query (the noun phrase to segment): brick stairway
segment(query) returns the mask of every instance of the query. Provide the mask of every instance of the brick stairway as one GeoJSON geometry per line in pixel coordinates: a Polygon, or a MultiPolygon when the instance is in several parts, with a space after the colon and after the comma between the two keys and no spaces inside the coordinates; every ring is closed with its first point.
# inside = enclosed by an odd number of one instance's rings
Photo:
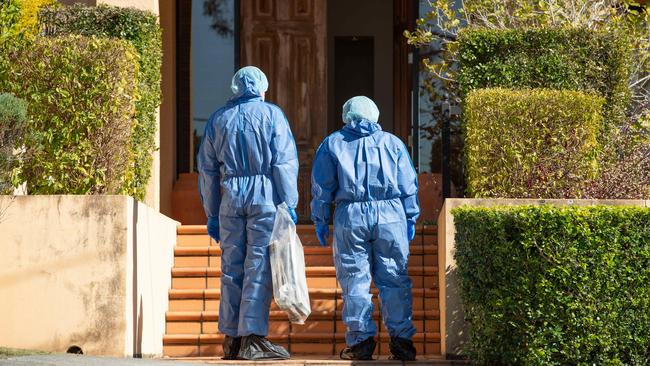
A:
{"type": "MultiPolygon", "coordinates": [[[[217,332],[218,311],[220,294],[220,250],[218,245],[208,237],[205,226],[181,226],[178,230],[174,267],[172,271],[172,288],[169,292],[169,310],[166,316],[166,334],[163,339],[164,355],[171,357],[206,357],[221,356],[223,335],[217,332]]],[[[289,323],[287,316],[272,303],[270,318],[270,339],[283,345],[295,356],[336,356],[345,345],[344,338],[345,327],[341,320],[342,304],[341,291],[336,282],[331,247],[319,247],[312,226],[298,225],[298,231],[305,250],[306,269],[312,313],[304,326],[289,323]]],[[[416,238],[411,243],[411,251],[409,273],[413,282],[413,319],[418,332],[413,339],[419,355],[440,355],[440,343],[437,258],[437,242],[435,226],[418,226],[416,238]]],[[[378,321],[379,330],[377,355],[389,355],[388,334],[380,319],[377,292],[373,287],[375,307],[374,319],[378,321]]]]}

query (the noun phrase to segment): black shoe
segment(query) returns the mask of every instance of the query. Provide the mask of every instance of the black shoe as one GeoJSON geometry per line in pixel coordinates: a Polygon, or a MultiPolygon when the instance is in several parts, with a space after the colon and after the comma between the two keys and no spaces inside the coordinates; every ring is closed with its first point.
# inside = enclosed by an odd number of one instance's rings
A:
{"type": "Polygon", "coordinates": [[[372,356],[374,352],[376,346],[376,342],[373,337],[370,337],[365,340],[351,347],[347,347],[340,352],[340,358],[346,360],[372,360],[372,356]]]}
{"type": "Polygon", "coordinates": [[[411,340],[397,337],[391,339],[389,345],[390,351],[392,355],[389,359],[393,359],[405,361],[414,361],[416,358],[416,350],[411,340]]]}
{"type": "Polygon", "coordinates": [[[223,350],[224,354],[223,359],[226,360],[236,360],[240,350],[241,342],[241,337],[236,337],[226,336],[223,345],[223,350]]]}
{"type": "Polygon", "coordinates": [[[265,337],[252,334],[251,335],[243,337],[240,350],[238,355],[240,359],[249,360],[282,360],[289,359],[290,355],[282,346],[272,343],[265,337]]]}

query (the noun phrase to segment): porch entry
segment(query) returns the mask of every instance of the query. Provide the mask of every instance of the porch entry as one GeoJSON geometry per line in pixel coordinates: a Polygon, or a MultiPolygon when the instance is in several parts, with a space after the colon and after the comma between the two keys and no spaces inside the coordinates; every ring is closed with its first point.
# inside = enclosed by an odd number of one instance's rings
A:
{"type": "MultiPolygon", "coordinates": [[[[412,148],[412,113],[413,78],[412,65],[409,61],[409,48],[402,34],[415,20],[418,2],[410,0],[379,1],[373,0],[193,0],[177,2],[178,79],[177,168],[179,189],[195,189],[194,177],[182,174],[196,172],[195,156],[209,115],[229,98],[229,79],[239,66],[256,65],[267,74],[270,86],[265,99],[282,107],[289,121],[297,144],[300,163],[299,189],[300,203],[297,209],[301,222],[309,223],[311,161],[324,136],[342,127],[341,106],[349,97],[362,94],[373,98],[381,111],[380,122],[384,130],[394,133],[412,148]]],[[[174,198],[174,216],[185,224],[203,224],[205,219],[198,203],[187,203],[188,194],[174,198]]]]}

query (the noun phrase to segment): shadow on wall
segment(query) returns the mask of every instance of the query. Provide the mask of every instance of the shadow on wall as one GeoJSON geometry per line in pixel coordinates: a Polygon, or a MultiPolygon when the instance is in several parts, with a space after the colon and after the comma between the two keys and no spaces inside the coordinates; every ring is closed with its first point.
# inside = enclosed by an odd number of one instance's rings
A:
{"type": "Polygon", "coordinates": [[[449,268],[445,271],[446,281],[445,287],[447,296],[446,309],[446,316],[447,332],[446,336],[448,340],[453,339],[453,342],[446,343],[455,345],[447,350],[447,359],[464,359],[463,351],[466,344],[469,340],[469,326],[465,319],[465,315],[460,298],[460,292],[458,276],[456,267],[449,268]]]}

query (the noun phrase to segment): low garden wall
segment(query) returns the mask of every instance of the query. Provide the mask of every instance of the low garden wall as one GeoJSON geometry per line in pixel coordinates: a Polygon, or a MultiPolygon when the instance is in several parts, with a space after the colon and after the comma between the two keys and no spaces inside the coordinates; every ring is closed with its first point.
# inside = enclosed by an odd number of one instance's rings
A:
{"type": "Polygon", "coordinates": [[[167,294],[170,287],[177,222],[172,220],[128,196],[98,196],[43,195],[39,196],[0,196],[0,286],[0,346],[65,353],[72,346],[80,347],[84,354],[121,356],[162,355],[162,339],[165,329],[165,314],[168,305],[167,294]]]}
{"type": "MultiPolygon", "coordinates": [[[[454,358],[464,353],[464,348],[469,339],[468,325],[463,307],[463,300],[461,296],[461,278],[455,257],[457,246],[456,228],[452,210],[461,207],[481,206],[485,207],[530,205],[535,206],[550,205],[554,207],[579,206],[613,206],[650,207],[650,200],[574,200],[556,199],[546,200],[524,199],[447,199],[438,219],[438,245],[440,304],[441,313],[440,317],[441,331],[441,352],[449,358],[454,358]]],[[[482,245],[490,246],[486,251],[486,256],[495,255],[489,251],[495,243],[500,243],[495,233],[482,231],[480,235],[473,237],[474,249],[478,248],[482,245]]],[[[489,265],[493,265],[492,258],[487,258],[479,265],[475,265],[476,269],[466,268],[461,270],[480,273],[496,280],[500,275],[503,279],[503,273],[486,274],[485,272],[489,265]]],[[[604,238],[603,230],[610,228],[604,218],[601,223],[594,223],[594,234],[604,238]],[[598,227],[604,223],[606,227],[602,229],[598,227]]],[[[611,255],[615,255],[615,248],[606,243],[595,249],[596,245],[589,244],[576,252],[606,248],[612,249],[611,255]]],[[[637,235],[635,241],[640,240],[634,229],[645,225],[631,222],[620,227],[630,227],[628,235],[637,235]]],[[[621,215],[623,221],[628,217],[634,217],[634,212],[614,212],[611,216],[621,215]]],[[[506,344],[507,340],[501,339],[503,348],[495,351],[505,355],[510,344],[506,344]]],[[[519,260],[514,251],[510,254],[501,257],[507,261],[519,260]]],[[[506,262],[494,268],[509,270],[506,262]]],[[[572,260],[574,256],[566,254],[559,257],[572,260]]],[[[573,243],[567,241],[567,247],[581,241],[572,239],[573,243]]],[[[578,234],[589,237],[591,232],[585,231],[578,234]]],[[[503,335],[496,329],[492,337],[503,335]]],[[[564,234],[558,233],[559,240],[564,240],[564,234]]],[[[576,231],[593,229],[592,228],[577,228],[576,231]]],[[[560,300],[557,296],[553,295],[548,298],[560,300]]],[[[531,271],[531,269],[522,268],[521,271],[531,271]]],[[[499,293],[495,291],[493,296],[498,297],[499,293]]],[[[563,228],[567,225],[559,225],[558,228],[563,228]]],[[[607,235],[620,235],[616,232],[607,235]]],[[[548,228],[543,228],[547,230],[554,231],[548,228]]],[[[504,323],[509,320],[504,318],[504,323]]],[[[611,354],[617,351],[611,350],[611,354]]],[[[643,214],[647,215],[646,209],[643,214]]],[[[495,316],[500,314],[491,314],[495,316]]]]}

